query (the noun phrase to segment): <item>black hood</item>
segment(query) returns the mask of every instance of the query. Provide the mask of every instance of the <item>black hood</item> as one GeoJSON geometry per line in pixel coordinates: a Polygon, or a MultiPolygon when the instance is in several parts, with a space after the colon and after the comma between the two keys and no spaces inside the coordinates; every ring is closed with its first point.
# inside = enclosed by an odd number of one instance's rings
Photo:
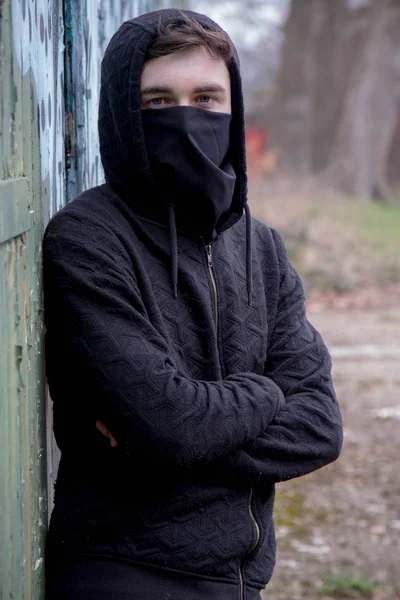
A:
{"type": "MultiPolygon", "coordinates": [[[[218,25],[206,16],[190,11],[171,9],[165,9],[148,13],[123,23],[111,39],[106,50],[101,66],[101,84],[99,114],[99,132],[101,157],[107,183],[126,201],[130,204],[137,214],[163,221],[168,217],[167,208],[152,176],[145,146],[141,115],[140,86],[142,72],[148,47],[158,35],[160,24],[165,25],[183,22],[183,13],[210,30],[223,31],[218,25]]],[[[218,224],[218,232],[225,230],[241,217],[247,201],[247,188],[243,98],[238,56],[235,50],[233,58],[228,66],[231,78],[232,98],[232,118],[230,148],[230,156],[237,179],[231,209],[218,224]]]]}

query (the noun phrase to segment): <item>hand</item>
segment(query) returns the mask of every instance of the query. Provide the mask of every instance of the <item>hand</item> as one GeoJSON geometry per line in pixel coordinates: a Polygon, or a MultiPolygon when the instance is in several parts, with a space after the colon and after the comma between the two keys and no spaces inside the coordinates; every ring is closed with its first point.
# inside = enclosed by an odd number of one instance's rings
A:
{"type": "Polygon", "coordinates": [[[109,438],[111,447],[116,447],[120,444],[116,441],[108,430],[106,426],[99,420],[97,420],[96,423],[96,428],[105,436],[109,438]]]}

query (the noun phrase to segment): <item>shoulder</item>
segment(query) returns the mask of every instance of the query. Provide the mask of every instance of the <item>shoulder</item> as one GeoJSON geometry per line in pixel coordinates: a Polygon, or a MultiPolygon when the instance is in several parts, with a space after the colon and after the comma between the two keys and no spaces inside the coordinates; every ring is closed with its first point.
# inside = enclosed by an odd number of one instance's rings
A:
{"type": "MultiPolygon", "coordinates": [[[[251,216],[251,238],[252,252],[254,259],[270,268],[281,268],[288,265],[289,262],[286,248],[282,237],[278,231],[265,222],[251,216]]],[[[249,234],[247,230],[246,220],[244,216],[227,232],[230,238],[230,242],[235,248],[244,245],[249,234]]]]}
{"type": "Polygon", "coordinates": [[[282,237],[278,231],[266,223],[256,218],[252,217],[252,232],[254,240],[254,251],[269,260],[268,262],[273,261],[277,262],[280,267],[287,265],[289,261],[286,248],[282,237]]]}
{"type": "Polygon", "coordinates": [[[118,237],[119,232],[123,230],[126,225],[126,219],[117,201],[122,202],[117,198],[109,194],[106,186],[102,185],[85,191],[71,202],[59,210],[49,221],[44,234],[44,244],[48,240],[54,238],[67,238],[74,237],[75,241],[79,237],[92,241],[99,237],[118,237]]]}
{"type": "Polygon", "coordinates": [[[291,263],[282,237],[278,231],[264,223],[256,219],[252,219],[252,228],[255,240],[254,247],[254,254],[256,258],[261,264],[264,280],[269,282],[274,279],[279,289],[279,300],[282,304],[284,298],[289,306],[291,303],[304,302],[304,287],[301,278],[291,263]]]}
{"type": "Polygon", "coordinates": [[[122,212],[111,198],[104,193],[104,186],[98,186],[84,192],[54,215],[49,222],[44,233],[43,244],[44,259],[51,257],[62,257],[73,262],[80,256],[100,257],[107,254],[114,257],[118,256],[127,258],[123,232],[126,227],[126,221],[122,212]]]}

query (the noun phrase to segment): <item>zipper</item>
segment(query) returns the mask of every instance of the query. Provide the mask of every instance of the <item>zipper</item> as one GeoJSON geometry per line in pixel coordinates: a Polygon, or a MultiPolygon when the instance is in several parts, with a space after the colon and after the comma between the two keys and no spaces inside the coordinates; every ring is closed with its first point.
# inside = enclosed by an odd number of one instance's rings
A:
{"type": "Polygon", "coordinates": [[[247,554],[253,552],[256,548],[259,542],[260,538],[260,529],[253,512],[252,505],[253,492],[253,488],[250,489],[249,504],[249,511],[250,517],[255,527],[256,531],[256,539],[253,545],[250,549],[247,554]]]}
{"type": "Polygon", "coordinates": [[[243,578],[241,570],[241,567],[239,570],[239,600],[243,600],[244,599],[243,578]]]}
{"type": "Polygon", "coordinates": [[[260,529],[253,512],[252,505],[253,492],[253,488],[251,488],[249,497],[248,506],[250,518],[255,528],[256,532],[256,537],[255,541],[251,547],[246,553],[245,557],[242,561],[239,568],[239,589],[240,591],[239,600],[244,600],[244,590],[242,569],[246,557],[255,550],[260,540],[260,529]]]}
{"type": "MultiPolygon", "coordinates": [[[[214,270],[212,259],[212,244],[206,244],[207,264],[213,290],[214,300],[215,326],[217,333],[218,338],[218,295],[217,284],[215,279],[214,270]]],[[[256,538],[251,548],[247,551],[245,556],[247,556],[256,549],[260,540],[260,528],[254,515],[252,506],[253,494],[253,488],[250,488],[249,504],[248,505],[250,518],[256,530],[256,538]]],[[[243,600],[244,596],[243,574],[242,571],[244,560],[240,563],[239,570],[239,600],[243,600]]]]}
{"type": "MultiPolygon", "coordinates": [[[[218,310],[219,306],[217,286],[213,268],[212,255],[212,243],[205,245],[208,267],[213,290],[214,303],[215,319],[216,330],[218,335],[218,310]]],[[[253,489],[251,487],[248,504],[249,515],[256,531],[256,537],[255,541],[251,547],[246,553],[245,557],[247,556],[255,550],[260,540],[260,529],[253,512],[252,505],[253,489]]],[[[244,559],[239,566],[239,600],[244,600],[244,587],[242,569],[244,563],[244,559]]]]}
{"type": "Polygon", "coordinates": [[[215,317],[215,322],[217,334],[218,337],[218,323],[219,325],[218,316],[218,309],[219,305],[218,298],[218,294],[215,276],[214,273],[212,259],[212,244],[210,243],[205,246],[207,257],[207,262],[210,276],[213,290],[214,303],[215,317]]]}

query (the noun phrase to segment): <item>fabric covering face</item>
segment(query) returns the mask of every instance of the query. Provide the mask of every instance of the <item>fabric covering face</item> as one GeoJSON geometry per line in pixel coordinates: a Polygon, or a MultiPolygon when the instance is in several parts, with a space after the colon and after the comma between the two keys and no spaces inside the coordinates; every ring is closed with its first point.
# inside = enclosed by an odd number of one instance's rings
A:
{"type": "MultiPolygon", "coordinates": [[[[78,573],[78,581],[70,581],[74,596],[104,598],[104,589],[96,589],[96,570],[106,565],[97,581],[107,580],[108,589],[119,589],[118,573],[129,571],[132,584],[126,597],[147,600],[149,595],[139,582],[154,580],[154,598],[167,591],[176,600],[189,600],[188,589],[196,589],[193,598],[255,599],[272,576],[275,558],[273,511],[275,483],[304,475],[338,458],[342,442],[341,417],[332,382],[330,356],[319,334],[307,320],[301,281],[288,259],[280,234],[250,216],[247,206],[243,105],[237,56],[229,66],[233,93],[229,151],[206,146],[207,157],[227,175],[230,162],[236,177],[230,208],[211,217],[214,229],[211,246],[185,222],[184,203],[176,207],[176,221],[169,194],[162,194],[151,170],[151,142],[147,154],[144,134],[152,124],[142,121],[140,106],[140,77],[148,45],[157,34],[160,23],[181,23],[181,11],[166,10],[147,14],[123,24],[111,40],[103,60],[99,132],[106,183],[86,191],[52,218],[43,237],[43,257],[46,339],[46,373],[54,409],[54,430],[61,457],[47,542],[49,572],[49,598],[57,597],[58,573],[67,586],[70,572],[78,573]],[[96,419],[103,422],[119,444],[114,449],[95,427],[96,419]],[[90,583],[79,585],[79,564],[90,567],[90,583]]],[[[188,13],[206,27],[219,29],[208,17],[188,13]]]]}
{"type": "Polygon", "coordinates": [[[165,198],[165,202],[174,206],[177,226],[184,231],[201,235],[210,241],[220,218],[228,212],[232,201],[236,178],[228,156],[230,133],[231,115],[187,106],[156,110],[142,110],[142,120],[146,149],[152,174],[160,191],[165,198]]]}

